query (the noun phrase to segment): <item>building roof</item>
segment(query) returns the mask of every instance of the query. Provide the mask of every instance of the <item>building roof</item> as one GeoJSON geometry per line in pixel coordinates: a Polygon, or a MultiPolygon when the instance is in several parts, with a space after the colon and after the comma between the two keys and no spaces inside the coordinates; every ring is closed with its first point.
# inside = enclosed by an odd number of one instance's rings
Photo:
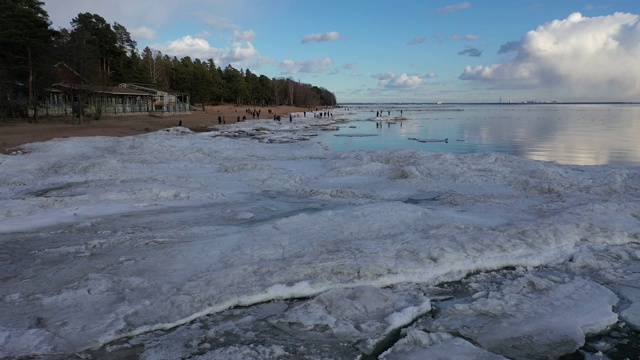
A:
{"type": "Polygon", "coordinates": [[[77,85],[73,86],[68,84],[60,83],[53,85],[55,86],[67,88],[74,88],[92,92],[97,93],[109,94],[116,95],[144,96],[152,96],[147,92],[143,91],[134,89],[120,87],[108,86],[99,86],[81,85],[77,85]]]}
{"type": "Polygon", "coordinates": [[[149,84],[131,83],[123,83],[118,86],[127,88],[140,90],[155,94],[163,93],[175,95],[188,95],[188,93],[181,92],[169,89],[158,88],[157,86],[149,84]]]}

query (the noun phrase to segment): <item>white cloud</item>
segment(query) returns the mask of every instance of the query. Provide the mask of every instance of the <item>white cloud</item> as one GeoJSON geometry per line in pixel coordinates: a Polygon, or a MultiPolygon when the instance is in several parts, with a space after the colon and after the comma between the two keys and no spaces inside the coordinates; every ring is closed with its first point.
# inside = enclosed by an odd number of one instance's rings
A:
{"type": "Polygon", "coordinates": [[[471,6],[472,5],[468,2],[464,2],[453,5],[446,6],[437,10],[437,12],[442,13],[448,13],[453,12],[467,8],[471,6]]]}
{"type": "Polygon", "coordinates": [[[146,27],[143,27],[145,26],[130,30],[130,34],[133,40],[134,39],[139,39],[152,40],[156,38],[156,33],[153,29],[146,27]]]}
{"type": "Polygon", "coordinates": [[[293,74],[298,72],[299,67],[294,60],[286,59],[279,64],[282,73],[284,73],[293,74]]]}
{"type": "Polygon", "coordinates": [[[408,75],[404,73],[397,77],[391,80],[386,86],[390,88],[403,89],[413,89],[417,87],[422,83],[422,79],[418,76],[414,75],[408,75]]]}
{"type": "Polygon", "coordinates": [[[286,74],[309,73],[321,73],[326,71],[327,69],[334,61],[330,58],[326,57],[324,58],[315,59],[304,61],[295,61],[288,59],[283,60],[279,65],[281,73],[286,74]]]}
{"type": "Polygon", "coordinates": [[[405,89],[414,89],[418,87],[422,82],[422,77],[415,75],[410,75],[403,73],[399,76],[392,72],[388,72],[384,73],[379,73],[372,75],[373,78],[378,79],[378,86],[383,88],[400,90],[405,89]]]}
{"type": "Polygon", "coordinates": [[[259,52],[255,48],[249,41],[244,44],[238,45],[229,50],[224,59],[234,67],[243,66],[258,56],[259,52]]]}
{"type": "Polygon", "coordinates": [[[209,43],[204,39],[190,36],[185,36],[185,37],[172,41],[168,42],[161,51],[170,55],[180,57],[189,56],[193,58],[207,58],[215,49],[211,47],[209,43]]]}
{"type": "Polygon", "coordinates": [[[254,47],[252,43],[247,41],[239,42],[233,42],[230,47],[222,48],[217,48],[210,45],[208,41],[202,38],[191,36],[187,36],[170,42],[164,45],[157,45],[153,47],[170,56],[175,56],[179,58],[188,56],[193,59],[197,58],[202,60],[213,59],[217,65],[223,67],[229,64],[235,67],[245,67],[251,64],[260,66],[259,51],[254,47]]]}
{"type": "Polygon", "coordinates": [[[362,74],[356,71],[353,71],[351,74],[351,76],[356,77],[362,76],[362,74]]]}
{"type": "Polygon", "coordinates": [[[332,32],[313,34],[311,34],[303,38],[302,43],[306,43],[309,42],[314,41],[318,42],[333,41],[337,40],[341,38],[341,34],[340,33],[335,31],[330,31],[332,32]]]}
{"type": "Polygon", "coordinates": [[[256,33],[252,30],[248,30],[244,31],[234,31],[233,40],[234,41],[238,42],[239,41],[243,41],[250,42],[254,41],[256,37],[256,33]]]}
{"type": "Polygon", "coordinates": [[[565,19],[553,21],[542,25],[524,35],[518,43],[510,42],[502,46],[499,53],[516,53],[511,61],[502,64],[467,66],[460,79],[490,81],[500,85],[511,87],[562,89],[567,99],[602,100],[637,100],[640,95],[640,67],[637,62],[640,57],[640,16],[626,13],[616,13],[612,15],[589,18],[575,12],[565,19]]]}

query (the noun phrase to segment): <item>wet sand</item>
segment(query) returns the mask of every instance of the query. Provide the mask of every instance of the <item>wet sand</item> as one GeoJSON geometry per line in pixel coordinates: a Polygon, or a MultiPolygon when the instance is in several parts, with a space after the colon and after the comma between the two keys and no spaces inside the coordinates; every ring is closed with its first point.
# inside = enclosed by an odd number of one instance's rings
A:
{"type": "Polygon", "coordinates": [[[57,138],[88,136],[131,136],[176,126],[180,124],[194,131],[207,131],[212,126],[224,126],[218,124],[218,116],[224,116],[226,124],[237,122],[237,118],[246,116],[248,122],[253,119],[252,115],[245,112],[247,108],[260,110],[261,114],[260,118],[266,119],[273,118],[273,114],[284,116],[293,112],[310,111],[306,108],[289,106],[265,107],[259,107],[223,105],[205,107],[205,111],[200,107],[188,114],[157,117],[146,115],[107,117],[97,120],[90,118],[85,118],[82,125],[73,125],[73,117],[41,117],[37,123],[29,122],[25,119],[8,119],[5,123],[0,119],[0,153],[12,153],[25,144],[45,141],[57,138]],[[272,109],[272,115],[267,111],[272,109]]]}

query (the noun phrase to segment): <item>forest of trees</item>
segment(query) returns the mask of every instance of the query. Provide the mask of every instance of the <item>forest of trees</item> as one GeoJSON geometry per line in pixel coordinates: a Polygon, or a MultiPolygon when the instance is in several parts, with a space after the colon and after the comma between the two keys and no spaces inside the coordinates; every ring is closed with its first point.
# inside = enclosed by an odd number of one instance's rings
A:
{"type": "Polygon", "coordinates": [[[253,73],[248,69],[236,69],[230,65],[223,68],[216,65],[212,59],[206,60],[170,57],[147,47],[140,51],[125,27],[116,22],[109,24],[98,14],[80,13],[71,22],[71,28],[53,29],[47,13],[43,8],[44,2],[37,0],[0,0],[0,85],[0,118],[11,116],[25,116],[27,108],[37,106],[53,83],[60,82],[55,70],[56,64],[64,63],[90,86],[116,86],[121,83],[138,83],[190,94],[192,105],[230,103],[238,105],[292,105],[308,107],[337,105],[335,95],[327,89],[309,84],[297,82],[290,78],[271,78],[253,73]]]}

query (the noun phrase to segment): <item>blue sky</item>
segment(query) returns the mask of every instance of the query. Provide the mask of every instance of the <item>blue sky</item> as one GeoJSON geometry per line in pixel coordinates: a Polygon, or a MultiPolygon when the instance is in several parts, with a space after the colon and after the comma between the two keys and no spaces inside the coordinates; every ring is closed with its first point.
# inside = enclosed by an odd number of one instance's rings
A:
{"type": "Polygon", "coordinates": [[[342,0],[157,0],[151,2],[135,0],[43,0],[55,28],[70,27],[71,19],[84,12],[99,14],[110,23],[118,22],[127,28],[141,50],[146,46],[171,56],[213,59],[219,67],[229,65],[272,77],[287,77],[327,88],[335,93],[339,102],[444,102],[551,101],[640,101],[640,0],[478,0],[474,1],[342,0]]]}

